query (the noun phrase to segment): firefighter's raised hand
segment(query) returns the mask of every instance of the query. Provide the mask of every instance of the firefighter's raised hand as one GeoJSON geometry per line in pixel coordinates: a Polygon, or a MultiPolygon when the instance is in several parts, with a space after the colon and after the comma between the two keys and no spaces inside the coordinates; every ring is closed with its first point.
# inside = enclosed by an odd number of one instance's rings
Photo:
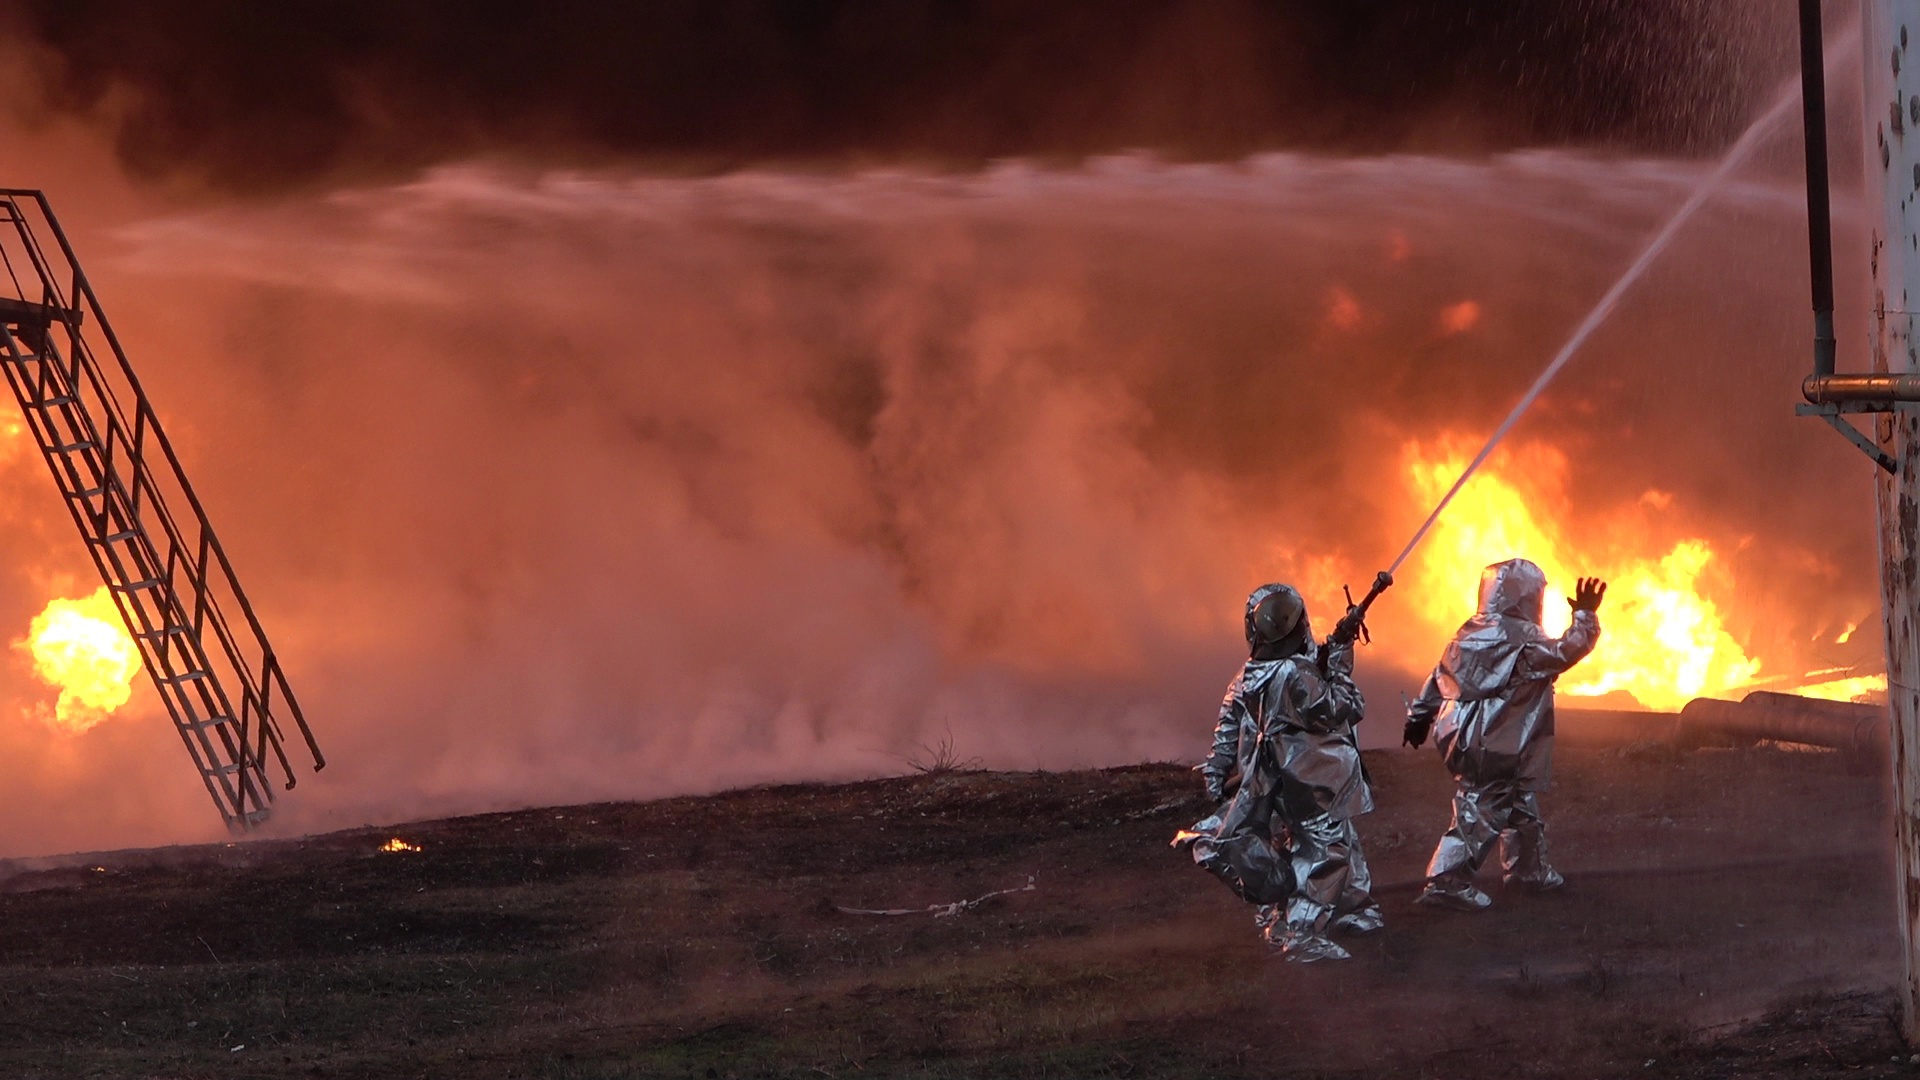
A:
{"type": "Polygon", "coordinates": [[[1578,579],[1575,597],[1569,598],[1569,604],[1575,612],[1584,611],[1595,614],[1603,599],[1607,588],[1606,583],[1596,577],[1578,579]]]}

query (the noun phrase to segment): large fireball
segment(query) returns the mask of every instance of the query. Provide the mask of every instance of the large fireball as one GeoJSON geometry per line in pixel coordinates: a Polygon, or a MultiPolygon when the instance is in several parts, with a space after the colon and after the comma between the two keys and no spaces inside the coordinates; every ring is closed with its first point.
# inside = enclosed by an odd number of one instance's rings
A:
{"type": "Polygon", "coordinates": [[[55,599],[32,620],[27,638],[15,645],[30,650],[39,677],[60,691],[51,718],[58,726],[77,734],[98,724],[130,700],[133,682],[141,668],[141,658],[106,587],[102,587],[83,599],[55,599]]]}
{"type": "MultiPolygon", "coordinates": [[[[1603,632],[1595,653],[1561,680],[1560,690],[1576,697],[1625,692],[1649,709],[1677,709],[1696,696],[1725,697],[1752,683],[1761,667],[1727,631],[1721,611],[1707,591],[1715,569],[1715,552],[1705,540],[1689,538],[1655,551],[1620,550],[1610,543],[1614,535],[1584,535],[1560,522],[1568,521],[1564,455],[1538,443],[1499,453],[1462,490],[1416,555],[1405,591],[1411,605],[1432,628],[1450,632],[1472,613],[1482,567],[1510,557],[1526,557],[1541,566],[1550,581],[1544,623],[1548,633],[1560,634],[1570,622],[1570,607],[1560,598],[1579,576],[1597,575],[1610,581],[1601,617],[1603,632]]],[[[1460,474],[1472,455],[1458,447],[1413,445],[1405,449],[1408,483],[1417,505],[1433,505],[1460,474]]],[[[1663,511],[1672,497],[1651,491],[1627,515],[1663,511]]],[[[1624,527],[1619,534],[1636,535],[1640,530],[1624,527]]]]}

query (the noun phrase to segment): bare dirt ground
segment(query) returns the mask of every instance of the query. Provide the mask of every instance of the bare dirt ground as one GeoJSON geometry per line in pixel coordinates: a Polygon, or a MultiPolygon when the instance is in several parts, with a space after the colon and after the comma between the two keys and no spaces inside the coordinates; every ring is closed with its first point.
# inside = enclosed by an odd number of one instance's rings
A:
{"type": "Polygon", "coordinates": [[[1890,1021],[1897,972],[1882,766],[1838,755],[1762,748],[1684,752],[1648,746],[1611,750],[1563,745],[1548,811],[1567,890],[1544,898],[1495,892],[1496,908],[1474,916],[1412,908],[1420,867],[1446,817],[1447,781],[1431,753],[1368,753],[1382,808],[1362,823],[1391,925],[1344,965],[1299,967],[1266,959],[1246,908],[1166,843],[1172,831],[1205,812],[1193,774],[1171,764],[1060,774],[944,772],[840,786],[794,786],[652,802],[533,810],[268,842],[8,864],[0,890],[0,1072],[9,1077],[1166,1077],[1863,1077],[1918,1074],[1890,1021]],[[838,907],[905,908],[967,899],[1034,880],[1035,887],[948,917],[850,915],[838,907]],[[424,849],[396,855],[376,850],[395,835],[424,849]]]}

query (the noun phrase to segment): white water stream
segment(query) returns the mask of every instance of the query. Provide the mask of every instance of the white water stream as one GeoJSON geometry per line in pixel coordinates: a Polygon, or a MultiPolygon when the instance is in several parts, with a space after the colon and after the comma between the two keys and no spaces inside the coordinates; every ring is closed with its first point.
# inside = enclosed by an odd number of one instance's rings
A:
{"type": "MultiPolygon", "coordinates": [[[[1626,269],[1606,291],[1430,513],[1388,569],[1389,575],[1397,573],[1458,493],[1590,337],[1612,315],[1622,298],[1666,249],[1678,233],[1748,159],[1773,128],[1792,113],[1801,96],[1797,76],[1784,86],[1774,103],[1746,129],[1712,172],[1705,176],[1626,269]]],[[[1844,33],[1828,48],[1827,65],[1834,66],[1858,47],[1857,28],[1844,33]]]]}

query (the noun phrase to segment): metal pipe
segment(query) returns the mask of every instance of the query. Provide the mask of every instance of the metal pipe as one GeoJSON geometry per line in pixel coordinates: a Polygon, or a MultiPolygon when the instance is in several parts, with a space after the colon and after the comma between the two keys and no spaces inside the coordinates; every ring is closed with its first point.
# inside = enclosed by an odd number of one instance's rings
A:
{"type": "Polygon", "coordinates": [[[1806,401],[1815,404],[1840,404],[1854,402],[1920,402],[1920,374],[1903,373],[1838,374],[1815,374],[1803,381],[1802,390],[1806,401]]]}
{"type": "Polygon", "coordinates": [[[1878,753],[1887,746],[1889,723],[1886,707],[1808,699],[1789,694],[1755,692],[1737,703],[1718,699],[1694,699],[1681,710],[1678,726],[1681,742],[1708,746],[1723,738],[1749,743],[1767,739],[1833,748],[1856,753],[1878,753]]]}
{"type": "Polygon", "coordinates": [[[1804,139],[1814,337],[1813,377],[1817,379],[1834,373],[1836,348],[1833,315],[1834,303],[1828,160],[1824,89],[1825,84],[1820,0],[1799,0],[1804,139]]]}

